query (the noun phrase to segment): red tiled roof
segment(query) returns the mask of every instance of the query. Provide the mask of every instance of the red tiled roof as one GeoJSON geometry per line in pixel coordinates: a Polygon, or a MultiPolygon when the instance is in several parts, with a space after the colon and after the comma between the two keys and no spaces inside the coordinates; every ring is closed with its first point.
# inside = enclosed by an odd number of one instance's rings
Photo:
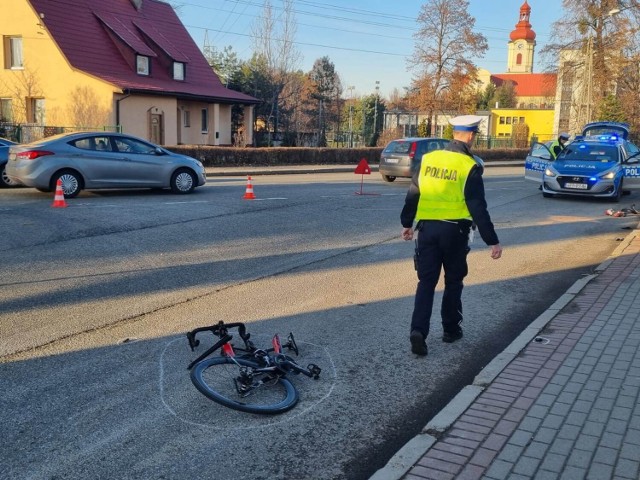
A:
{"type": "Polygon", "coordinates": [[[95,15],[121,40],[137,53],[148,56],[153,57],[157,56],[153,50],[147,45],[129,28],[115,15],[105,13],[97,14],[95,15]]]}
{"type": "Polygon", "coordinates": [[[188,62],[190,61],[189,57],[185,55],[178,49],[159,31],[155,27],[152,23],[139,21],[135,20],[134,24],[155,43],[159,47],[169,56],[173,59],[180,62],[188,62]]]}
{"type": "Polygon", "coordinates": [[[557,78],[556,74],[538,73],[530,73],[510,74],[491,74],[491,82],[497,86],[500,86],[509,80],[514,83],[516,95],[523,97],[555,97],[556,83],[557,78]]]}
{"type": "Polygon", "coordinates": [[[142,7],[138,12],[130,0],[28,0],[37,14],[44,14],[43,23],[71,65],[75,68],[109,82],[126,91],[146,92],[225,103],[259,103],[254,97],[225,88],[210,67],[195,43],[169,4],[155,0],[142,0],[142,7]],[[150,56],[150,76],[141,76],[136,73],[135,58],[136,53],[150,56]],[[170,66],[173,61],[185,62],[185,81],[173,80],[170,66]]]}

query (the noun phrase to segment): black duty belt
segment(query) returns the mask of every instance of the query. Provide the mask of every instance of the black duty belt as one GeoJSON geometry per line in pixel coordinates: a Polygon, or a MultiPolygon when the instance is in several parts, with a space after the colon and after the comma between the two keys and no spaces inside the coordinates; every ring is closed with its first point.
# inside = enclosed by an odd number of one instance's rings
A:
{"type": "Polygon", "coordinates": [[[471,228],[473,221],[466,219],[460,219],[454,220],[444,219],[440,220],[432,219],[427,220],[421,220],[417,222],[416,227],[417,230],[420,230],[424,222],[441,222],[452,223],[457,224],[463,227],[471,228]]]}

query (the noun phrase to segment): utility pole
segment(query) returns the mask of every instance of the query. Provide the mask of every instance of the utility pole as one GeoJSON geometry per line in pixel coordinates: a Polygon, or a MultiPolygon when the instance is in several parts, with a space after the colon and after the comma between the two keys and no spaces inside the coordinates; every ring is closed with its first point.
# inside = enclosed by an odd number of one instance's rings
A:
{"type": "Polygon", "coordinates": [[[352,98],[353,94],[354,86],[350,86],[346,89],[349,91],[349,148],[353,148],[353,103],[352,98]]]}
{"type": "Polygon", "coordinates": [[[380,82],[376,80],[375,83],[375,101],[374,114],[374,118],[373,131],[372,140],[375,139],[377,140],[376,136],[377,132],[377,111],[379,92],[379,86],[380,82]]]}

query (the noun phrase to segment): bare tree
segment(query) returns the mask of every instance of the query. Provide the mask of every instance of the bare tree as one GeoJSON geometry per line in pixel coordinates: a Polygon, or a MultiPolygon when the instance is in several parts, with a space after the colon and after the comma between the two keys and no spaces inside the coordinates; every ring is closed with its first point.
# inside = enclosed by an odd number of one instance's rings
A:
{"type": "Polygon", "coordinates": [[[408,102],[406,96],[406,91],[403,95],[398,88],[394,88],[392,92],[390,93],[388,101],[388,108],[391,110],[396,110],[403,111],[409,109],[408,102]]]}
{"type": "Polygon", "coordinates": [[[43,97],[39,79],[38,71],[29,67],[25,61],[24,69],[16,71],[10,80],[3,81],[0,85],[0,96],[11,98],[13,122],[22,123],[30,121],[29,115],[31,108],[30,102],[35,98],[43,97]]]}
{"type": "Polygon", "coordinates": [[[550,72],[558,68],[559,81],[566,91],[565,100],[561,99],[566,105],[561,115],[565,120],[560,125],[560,130],[572,130],[591,120],[602,107],[605,99],[617,92],[624,78],[633,70],[628,67],[638,60],[638,20],[640,20],[640,2],[634,0],[562,0],[563,12],[560,19],[553,24],[551,40],[540,52],[550,72]],[[569,125],[567,117],[571,117],[573,125],[569,125]]]}
{"type": "Polygon", "coordinates": [[[78,86],[70,93],[70,97],[74,100],[68,104],[67,111],[67,117],[73,126],[78,127],[103,127],[108,125],[110,111],[107,105],[101,105],[100,99],[97,93],[90,86],[78,86]]]}
{"type": "Polygon", "coordinates": [[[413,97],[428,114],[427,131],[431,135],[432,117],[438,106],[443,91],[451,87],[454,77],[461,74],[473,76],[476,70],[472,60],[483,56],[488,47],[487,40],[482,34],[474,32],[475,19],[468,12],[469,2],[465,0],[430,0],[422,5],[417,21],[419,29],[414,36],[416,40],[414,60],[410,61],[410,67],[417,72],[414,82],[413,91],[419,90],[413,97]]]}
{"type": "Polygon", "coordinates": [[[274,134],[278,131],[280,98],[290,74],[295,71],[296,67],[300,60],[300,54],[295,47],[294,42],[297,29],[293,6],[293,0],[282,0],[282,10],[276,19],[270,0],[265,0],[263,6],[263,12],[257,23],[253,25],[252,33],[254,45],[254,53],[264,58],[274,87],[269,101],[271,109],[268,119],[274,125],[274,134]]]}

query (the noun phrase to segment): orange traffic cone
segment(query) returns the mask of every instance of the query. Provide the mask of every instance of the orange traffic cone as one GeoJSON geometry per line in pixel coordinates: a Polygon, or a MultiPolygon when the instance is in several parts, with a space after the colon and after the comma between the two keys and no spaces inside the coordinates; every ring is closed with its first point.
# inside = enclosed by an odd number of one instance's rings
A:
{"type": "Polygon", "coordinates": [[[247,184],[245,193],[243,197],[243,199],[245,199],[252,200],[256,198],[254,194],[253,189],[251,178],[251,176],[247,176],[247,184]]]}
{"type": "Polygon", "coordinates": [[[67,207],[67,205],[65,201],[64,194],[62,186],[62,183],[60,179],[58,179],[56,184],[56,188],[54,200],[52,207],[59,208],[63,208],[67,207]]]}

